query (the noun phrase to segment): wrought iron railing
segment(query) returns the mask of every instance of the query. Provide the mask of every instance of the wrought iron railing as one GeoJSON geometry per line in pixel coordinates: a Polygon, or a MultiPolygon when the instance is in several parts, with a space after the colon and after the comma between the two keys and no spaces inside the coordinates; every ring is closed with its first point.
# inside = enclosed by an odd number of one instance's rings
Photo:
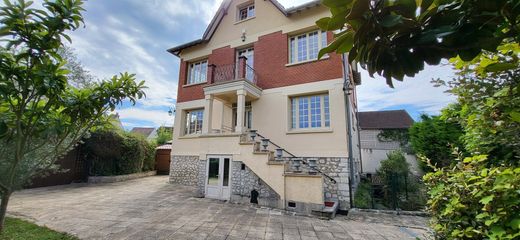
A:
{"type": "MultiPolygon", "coordinates": [[[[280,146],[269,139],[265,137],[260,134],[255,130],[250,130],[250,134],[251,138],[255,138],[256,136],[261,137],[262,141],[266,141],[277,148],[276,150],[278,151],[282,151],[290,155],[289,159],[301,159],[302,163],[303,164],[308,166],[318,173],[319,173],[328,179],[335,184],[338,182],[333,178],[320,170],[316,167],[312,167],[310,163],[303,158],[302,157],[298,157],[292,153],[285,149],[280,146]]],[[[278,152],[277,155],[281,155],[278,152]]]]}
{"type": "Polygon", "coordinates": [[[254,69],[246,63],[246,58],[241,57],[237,63],[224,65],[213,65],[213,64],[209,66],[209,72],[211,83],[220,83],[229,81],[240,80],[246,80],[255,84],[257,83],[257,75],[254,69]]]}

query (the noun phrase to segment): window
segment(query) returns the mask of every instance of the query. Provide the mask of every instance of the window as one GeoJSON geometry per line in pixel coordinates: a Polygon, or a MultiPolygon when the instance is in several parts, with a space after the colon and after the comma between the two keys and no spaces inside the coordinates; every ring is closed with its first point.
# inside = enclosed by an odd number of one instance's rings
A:
{"type": "Polygon", "coordinates": [[[202,132],[203,118],[203,109],[198,110],[187,111],[186,114],[186,120],[185,135],[200,133],[202,132]]]}
{"type": "Polygon", "coordinates": [[[289,59],[289,63],[296,63],[314,60],[316,60],[318,57],[319,50],[327,46],[327,32],[317,30],[307,33],[296,36],[291,37],[289,41],[290,54],[289,59]]]}
{"type": "Polygon", "coordinates": [[[189,67],[189,74],[187,82],[188,85],[193,84],[202,83],[207,81],[207,69],[208,65],[207,60],[203,60],[205,61],[195,62],[190,64],[189,67]]]}
{"type": "Polygon", "coordinates": [[[295,97],[291,98],[291,128],[296,129],[315,128],[330,127],[330,119],[329,100],[329,96],[325,94],[320,95],[313,95],[309,96],[295,97]]]}
{"type": "Polygon", "coordinates": [[[253,5],[249,5],[245,7],[239,9],[238,16],[238,21],[247,20],[245,19],[251,18],[255,16],[255,6],[253,5]]]}

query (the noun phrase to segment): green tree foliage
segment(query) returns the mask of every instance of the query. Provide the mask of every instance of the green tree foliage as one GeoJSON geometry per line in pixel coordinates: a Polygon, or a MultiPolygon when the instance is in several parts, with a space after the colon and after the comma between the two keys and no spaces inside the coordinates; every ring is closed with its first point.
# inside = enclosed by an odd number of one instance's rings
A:
{"type": "Polygon", "coordinates": [[[332,16],[323,18],[316,22],[321,29],[331,31],[340,30],[335,39],[330,45],[320,51],[319,56],[332,52],[343,53],[348,53],[350,62],[356,61],[372,75],[376,73],[386,78],[388,84],[392,87],[392,79],[403,80],[404,76],[412,77],[424,68],[424,64],[437,65],[443,59],[447,59],[459,56],[462,60],[469,61],[476,57],[482,50],[493,51],[506,39],[520,40],[520,2],[515,0],[389,0],[322,0],[322,4],[331,9],[332,16]]]}
{"type": "Polygon", "coordinates": [[[103,128],[99,130],[92,132],[90,137],[84,140],[83,155],[86,161],[90,163],[89,170],[89,175],[94,176],[108,176],[129,174],[154,170],[155,160],[155,144],[149,142],[143,137],[139,135],[127,133],[123,131],[103,128]]]}
{"type": "Polygon", "coordinates": [[[463,161],[458,161],[457,165],[453,168],[436,169],[436,171],[425,176],[425,180],[429,190],[430,198],[428,202],[429,208],[432,215],[432,225],[438,239],[520,239],[520,190],[520,167],[498,166],[486,167],[488,160],[485,155],[467,158],[463,161]]]}
{"type": "Polygon", "coordinates": [[[173,132],[168,128],[164,127],[160,127],[157,132],[156,144],[161,145],[165,144],[173,139],[173,132]]]}
{"type": "Polygon", "coordinates": [[[403,152],[399,150],[396,150],[391,152],[387,154],[387,159],[380,162],[381,165],[377,171],[378,175],[380,175],[383,179],[387,179],[390,175],[395,174],[402,175],[406,175],[410,173],[409,163],[407,162],[403,152]]]}
{"type": "MultiPolygon", "coordinates": [[[[463,131],[460,125],[456,122],[452,120],[451,122],[443,119],[439,116],[435,116],[421,115],[421,121],[415,123],[409,130],[411,146],[416,153],[429,159],[434,166],[441,167],[446,167],[451,165],[453,161],[453,153],[456,149],[463,150],[464,146],[462,140],[463,131]]],[[[432,169],[423,163],[422,167],[424,171],[431,171],[432,169]]]]}
{"type": "Polygon", "coordinates": [[[4,6],[0,8],[0,186],[1,203],[0,212],[0,231],[2,231],[7,205],[12,192],[25,184],[29,179],[56,168],[55,161],[74,147],[92,127],[106,123],[106,115],[124,101],[129,101],[134,104],[139,99],[144,97],[144,82],[136,83],[134,75],[123,73],[108,80],[95,83],[90,86],[79,89],[69,85],[67,75],[71,72],[65,67],[66,62],[59,54],[64,39],[71,41],[66,32],[76,29],[82,25],[83,19],[81,15],[83,0],[68,0],[44,1],[43,10],[31,8],[32,3],[21,0],[16,2],[4,1],[4,6]]]}

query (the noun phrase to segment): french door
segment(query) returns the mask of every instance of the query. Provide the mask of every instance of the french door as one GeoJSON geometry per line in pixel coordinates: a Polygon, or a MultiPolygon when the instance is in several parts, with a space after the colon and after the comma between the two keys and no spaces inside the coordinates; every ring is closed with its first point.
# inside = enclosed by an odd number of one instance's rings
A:
{"type": "Polygon", "coordinates": [[[205,197],[210,198],[224,200],[230,200],[230,175],[231,167],[230,169],[231,161],[231,157],[227,156],[215,156],[211,155],[213,156],[208,156],[207,164],[206,185],[205,197]]]}
{"type": "Polygon", "coordinates": [[[252,48],[248,48],[246,49],[238,50],[237,53],[237,57],[236,61],[238,64],[239,57],[244,56],[247,58],[246,63],[249,67],[246,68],[246,71],[245,76],[247,80],[253,81],[254,79],[254,74],[253,70],[254,66],[254,49],[252,48]]]}

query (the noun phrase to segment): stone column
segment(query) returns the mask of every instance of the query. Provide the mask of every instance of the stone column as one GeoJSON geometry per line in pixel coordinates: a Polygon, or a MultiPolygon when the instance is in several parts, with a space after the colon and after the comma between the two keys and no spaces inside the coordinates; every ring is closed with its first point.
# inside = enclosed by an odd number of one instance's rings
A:
{"type": "Polygon", "coordinates": [[[243,133],[245,130],[244,124],[245,106],[245,100],[246,94],[245,90],[237,90],[237,116],[235,132],[239,133],[243,133]]]}
{"type": "Polygon", "coordinates": [[[205,134],[211,133],[212,129],[212,125],[213,105],[214,96],[210,94],[205,96],[205,103],[203,119],[203,126],[202,133],[205,134]]]}

